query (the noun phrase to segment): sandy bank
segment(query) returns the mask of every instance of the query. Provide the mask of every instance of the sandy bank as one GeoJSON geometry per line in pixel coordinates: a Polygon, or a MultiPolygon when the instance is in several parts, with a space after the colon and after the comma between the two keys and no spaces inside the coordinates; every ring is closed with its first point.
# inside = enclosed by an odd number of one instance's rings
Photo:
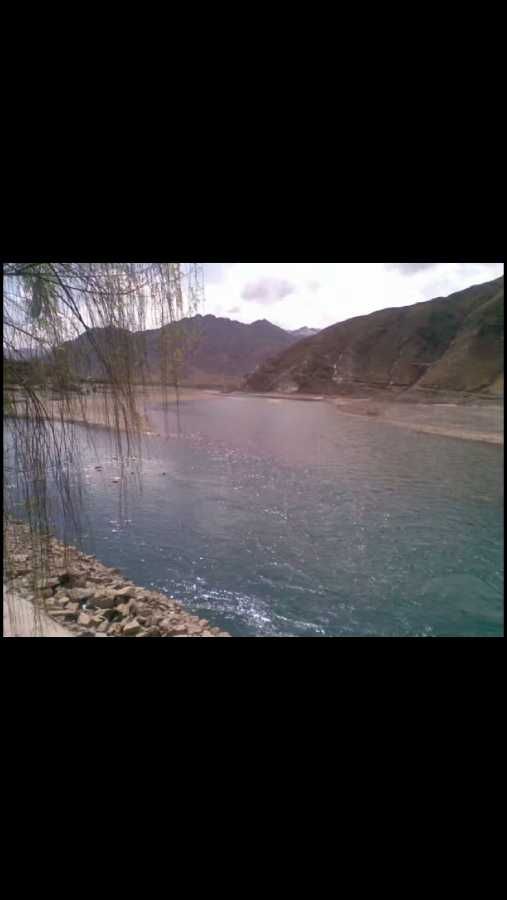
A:
{"type": "Polygon", "coordinates": [[[289,392],[265,392],[261,393],[246,391],[234,391],[229,393],[229,396],[249,398],[275,399],[301,401],[322,401],[326,399],[323,395],[306,394],[297,392],[287,393],[289,392]]]}
{"type": "MultiPolygon", "coordinates": [[[[373,422],[377,421],[418,432],[500,445],[504,444],[503,431],[504,420],[503,403],[490,402],[456,403],[398,402],[376,396],[368,398],[359,398],[276,392],[259,393],[239,391],[223,392],[211,389],[182,388],[179,393],[179,400],[183,411],[185,404],[205,400],[211,403],[218,400],[259,399],[270,401],[324,402],[333,406],[340,415],[366,416],[373,422]]],[[[111,428],[115,425],[110,397],[104,394],[69,397],[64,403],[48,396],[43,398],[48,418],[79,424],[88,424],[111,428]]],[[[143,434],[157,434],[150,420],[150,407],[162,405],[167,402],[172,409],[176,402],[175,391],[152,387],[138,388],[136,399],[140,413],[139,428],[143,434]]],[[[21,416],[23,407],[21,402],[18,407],[21,416]]],[[[124,431],[121,420],[118,427],[124,431]]]]}
{"type": "MultiPolygon", "coordinates": [[[[113,407],[113,402],[110,396],[102,394],[96,394],[85,395],[73,394],[67,395],[64,399],[41,392],[38,396],[41,404],[41,413],[44,418],[55,421],[64,421],[68,423],[98,425],[114,428],[116,423],[113,407]]],[[[14,414],[22,418],[25,414],[25,404],[22,396],[18,395],[15,399],[15,410],[14,414]]],[[[143,411],[140,411],[139,424],[140,430],[148,430],[149,426],[143,411]]],[[[117,424],[119,429],[124,431],[126,426],[120,415],[117,424]]]]}
{"type": "MultiPolygon", "coordinates": [[[[44,418],[54,421],[61,421],[72,424],[100,426],[125,432],[125,423],[120,415],[116,421],[112,396],[106,391],[101,391],[94,394],[67,394],[64,399],[42,392],[38,394],[41,404],[41,412],[44,418]]],[[[172,409],[176,402],[176,395],[173,388],[164,389],[155,387],[136,387],[136,405],[139,416],[138,423],[139,432],[145,434],[155,434],[149,416],[149,407],[166,404],[172,409]]],[[[230,395],[221,391],[210,389],[181,388],[179,392],[178,399],[181,404],[204,399],[211,401],[230,395]]],[[[16,391],[11,397],[11,406],[8,413],[24,419],[25,413],[25,403],[21,391],[16,391]]],[[[136,431],[131,422],[129,426],[133,431],[136,431]]]]}
{"type": "Polygon", "coordinates": [[[424,403],[396,403],[375,399],[327,398],[327,402],[331,403],[340,415],[364,416],[379,422],[423,433],[474,441],[503,445],[504,441],[503,431],[504,419],[503,405],[493,404],[463,405],[455,403],[430,404],[424,403]]]}
{"type": "Polygon", "coordinates": [[[503,427],[504,421],[503,404],[493,402],[489,404],[482,401],[475,404],[409,402],[395,402],[377,397],[371,398],[334,397],[330,396],[274,392],[259,393],[249,392],[237,392],[231,396],[262,398],[269,402],[285,400],[325,402],[332,405],[340,415],[363,416],[375,421],[423,433],[474,441],[503,445],[504,441],[503,427]]]}

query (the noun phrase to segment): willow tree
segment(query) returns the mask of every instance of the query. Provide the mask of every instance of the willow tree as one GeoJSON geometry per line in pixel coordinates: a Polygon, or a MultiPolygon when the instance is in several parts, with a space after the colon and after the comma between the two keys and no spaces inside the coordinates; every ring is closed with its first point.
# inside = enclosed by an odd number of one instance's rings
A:
{"type": "Polygon", "coordinates": [[[80,502],[71,489],[71,474],[79,464],[79,444],[74,425],[76,421],[86,427],[99,421],[108,426],[120,463],[134,453],[139,459],[144,421],[140,400],[146,383],[159,383],[166,408],[173,389],[177,395],[185,358],[187,330],[178,326],[182,319],[195,314],[203,297],[203,270],[200,264],[164,263],[8,263],[4,265],[3,353],[4,359],[4,427],[7,418],[12,467],[4,472],[4,560],[8,559],[6,543],[6,525],[10,512],[11,489],[15,484],[17,497],[22,495],[37,565],[32,574],[36,581],[47,567],[47,539],[54,525],[47,478],[50,472],[66,522],[79,526],[80,502]],[[145,329],[158,329],[157,372],[142,340],[145,329]]]}

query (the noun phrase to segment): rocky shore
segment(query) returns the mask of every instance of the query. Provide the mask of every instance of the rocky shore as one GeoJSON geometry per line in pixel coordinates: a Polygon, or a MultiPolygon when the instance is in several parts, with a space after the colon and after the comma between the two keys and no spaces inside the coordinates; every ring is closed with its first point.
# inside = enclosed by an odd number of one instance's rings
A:
{"type": "MultiPolygon", "coordinates": [[[[33,557],[34,550],[29,528],[25,523],[11,522],[4,529],[4,602],[7,606],[4,615],[19,602],[29,601],[40,613],[68,631],[70,636],[85,637],[231,637],[228,633],[187,612],[178,601],[159,592],[140,587],[123,578],[119,570],[105,566],[92,555],[87,555],[50,537],[47,546],[47,557],[35,548],[38,560],[45,561],[44,574],[35,567],[33,557]]],[[[17,633],[11,629],[11,637],[17,633]]]]}

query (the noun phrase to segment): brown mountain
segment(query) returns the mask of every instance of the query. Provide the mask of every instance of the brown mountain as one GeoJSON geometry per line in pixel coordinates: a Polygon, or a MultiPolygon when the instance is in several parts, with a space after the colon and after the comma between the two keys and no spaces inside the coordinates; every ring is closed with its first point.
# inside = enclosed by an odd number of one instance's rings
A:
{"type": "Polygon", "coordinates": [[[301,392],[366,396],[377,390],[412,397],[437,397],[446,391],[494,396],[503,395],[503,277],[444,297],[406,307],[386,309],[330,326],[314,336],[301,341],[260,366],[245,382],[245,390],[301,392]]]}
{"type": "Polygon", "coordinates": [[[182,373],[184,377],[195,378],[210,376],[243,376],[254,371],[259,364],[297,341],[298,337],[284,331],[266,320],[260,320],[247,324],[211,315],[198,315],[162,329],[144,332],[139,336],[148,366],[155,373],[160,367],[160,360],[164,357],[163,344],[183,347],[182,373]]]}
{"type": "Polygon", "coordinates": [[[287,332],[264,319],[246,325],[226,318],[218,318],[212,315],[198,315],[163,327],[136,333],[114,328],[95,328],[73,340],[65,343],[60,349],[78,376],[107,379],[108,375],[101,360],[113,354],[116,362],[115,368],[134,380],[143,372],[148,380],[159,381],[164,373],[171,381],[174,361],[177,365],[180,379],[193,383],[235,383],[239,386],[244,376],[254,371],[259,364],[297,341],[299,336],[287,332]]]}

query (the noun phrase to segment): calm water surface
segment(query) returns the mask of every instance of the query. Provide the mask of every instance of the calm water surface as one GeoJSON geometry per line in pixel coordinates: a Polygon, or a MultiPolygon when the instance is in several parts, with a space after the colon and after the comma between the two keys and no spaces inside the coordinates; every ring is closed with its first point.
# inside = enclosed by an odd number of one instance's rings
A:
{"type": "MultiPolygon", "coordinates": [[[[237,397],[203,397],[182,402],[179,435],[174,404],[166,416],[160,404],[149,407],[154,430],[162,436],[145,438],[137,459],[128,461],[123,472],[106,429],[93,429],[93,445],[81,427],[81,464],[73,470],[76,488],[81,480],[85,513],[81,546],[107,564],[118,567],[134,582],[173,594],[195,612],[236,635],[387,635],[499,635],[503,633],[503,447],[413,432],[365,418],[339,415],[331,404],[237,397]],[[111,482],[122,474],[125,488],[111,482]]],[[[59,533],[70,541],[76,538],[60,524],[59,533]]]]}

